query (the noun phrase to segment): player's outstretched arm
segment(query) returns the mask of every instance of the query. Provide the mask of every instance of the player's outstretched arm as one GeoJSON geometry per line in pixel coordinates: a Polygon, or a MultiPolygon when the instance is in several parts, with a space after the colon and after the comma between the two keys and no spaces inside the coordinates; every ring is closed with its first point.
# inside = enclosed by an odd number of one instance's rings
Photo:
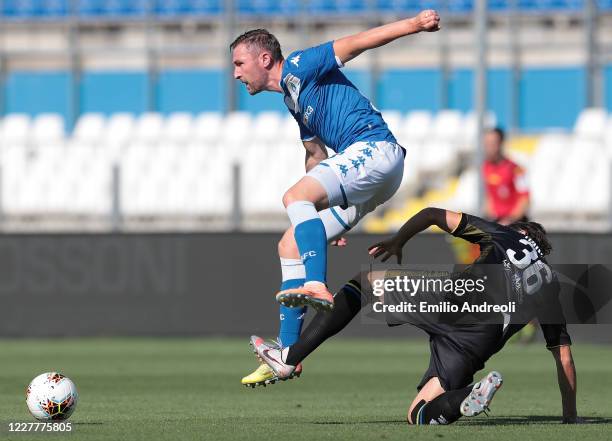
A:
{"type": "Polygon", "coordinates": [[[576,377],[576,372],[570,345],[564,345],[550,349],[556,362],[558,382],[562,400],[563,418],[563,423],[570,424],[579,423],[583,421],[577,416],[576,401],[577,382],[576,377]]]}
{"type": "Polygon", "coordinates": [[[398,264],[402,261],[402,250],[405,243],[418,233],[434,225],[449,233],[455,230],[458,226],[461,220],[461,214],[453,211],[430,207],[422,210],[407,221],[397,233],[390,239],[375,244],[369,247],[369,253],[375,258],[382,256],[381,262],[386,262],[392,255],[396,255],[398,264]]]}
{"type": "Polygon", "coordinates": [[[421,32],[434,32],[440,30],[440,18],[437,12],[433,10],[426,10],[419,13],[417,16],[376,27],[350,36],[344,37],[334,41],[333,47],[336,56],[341,60],[343,64],[353,59],[364,51],[382,46],[402,37],[421,32]]]}

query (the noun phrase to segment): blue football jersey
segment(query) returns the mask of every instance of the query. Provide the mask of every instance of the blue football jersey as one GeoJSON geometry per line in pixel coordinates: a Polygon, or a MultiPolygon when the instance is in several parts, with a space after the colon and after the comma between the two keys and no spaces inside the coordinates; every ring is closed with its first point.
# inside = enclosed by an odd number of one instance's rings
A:
{"type": "Polygon", "coordinates": [[[299,124],[301,140],[310,140],[316,136],[335,152],[340,153],[349,146],[359,141],[382,141],[397,142],[378,111],[371,103],[346,77],[340,70],[341,62],[336,58],[333,48],[333,41],[318,46],[293,52],[285,60],[282,72],[281,85],[284,92],[284,100],[290,112],[299,124]]]}

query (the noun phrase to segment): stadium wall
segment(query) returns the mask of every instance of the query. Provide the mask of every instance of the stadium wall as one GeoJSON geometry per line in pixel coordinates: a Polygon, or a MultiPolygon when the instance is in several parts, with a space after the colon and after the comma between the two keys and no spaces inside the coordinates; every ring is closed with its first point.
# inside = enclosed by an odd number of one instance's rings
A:
{"type": "MultiPolygon", "coordinates": [[[[149,81],[146,73],[141,71],[84,71],[79,82],[79,112],[101,112],[107,114],[122,112],[141,113],[151,109],[166,113],[185,111],[196,113],[208,111],[226,111],[226,80],[224,71],[219,69],[199,70],[161,70],[156,78],[154,109],[149,108],[149,81]]],[[[571,128],[581,110],[585,107],[586,75],[584,67],[570,67],[542,68],[531,67],[523,70],[520,83],[520,128],[527,132],[555,128],[571,128]]],[[[348,69],[347,74],[355,84],[369,96],[376,96],[376,105],[381,109],[406,111],[417,110],[437,111],[444,107],[441,84],[443,75],[439,69],[391,69],[382,71],[374,87],[368,70],[348,69]]],[[[10,71],[5,86],[5,113],[26,113],[32,115],[47,112],[60,113],[69,123],[73,119],[71,113],[71,75],[65,71],[22,71],[10,71]]],[[[494,68],[489,70],[489,106],[503,126],[509,126],[511,115],[511,71],[506,68],[494,68]]],[[[473,92],[473,71],[469,69],[456,69],[450,73],[447,107],[465,112],[472,110],[473,92]]],[[[242,86],[239,90],[239,109],[251,112],[270,111],[285,111],[283,102],[274,94],[260,94],[251,98],[242,86]]],[[[604,105],[612,111],[612,64],[603,69],[605,89],[604,105]]]]}
{"type": "MultiPolygon", "coordinates": [[[[273,337],[277,330],[278,306],[273,297],[279,286],[278,259],[275,252],[279,234],[207,234],[25,234],[0,236],[0,337],[135,336],[208,336],[212,335],[247,336],[254,333],[273,337]]],[[[612,235],[556,234],[551,236],[556,249],[551,260],[557,263],[606,263],[612,255],[612,235]]],[[[336,289],[358,272],[363,264],[368,265],[367,246],[381,238],[373,235],[351,234],[348,249],[332,248],[330,253],[330,287],[336,289]]],[[[408,263],[449,263],[455,260],[446,236],[430,234],[415,237],[407,248],[405,259],[408,263]]],[[[421,332],[409,326],[389,328],[381,324],[362,324],[357,319],[343,334],[353,336],[423,336],[421,332]]],[[[576,339],[612,343],[612,325],[582,325],[573,327],[572,332],[576,339]]]]}

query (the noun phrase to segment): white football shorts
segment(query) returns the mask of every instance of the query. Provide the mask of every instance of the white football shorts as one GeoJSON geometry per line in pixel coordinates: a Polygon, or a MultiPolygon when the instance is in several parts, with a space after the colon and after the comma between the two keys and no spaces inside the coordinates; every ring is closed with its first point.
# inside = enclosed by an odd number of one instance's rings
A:
{"type": "Polygon", "coordinates": [[[322,161],[307,174],[321,183],[327,193],[330,208],[318,212],[325,226],[328,240],[335,240],[358,223],[364,216],[372,211],[379,205],[390,199],[395,193],[401,184],[404,166],[404,149],[398,144],[386,141],[365,141],[355,143],[340,153],[334,155],[322,161]]]}

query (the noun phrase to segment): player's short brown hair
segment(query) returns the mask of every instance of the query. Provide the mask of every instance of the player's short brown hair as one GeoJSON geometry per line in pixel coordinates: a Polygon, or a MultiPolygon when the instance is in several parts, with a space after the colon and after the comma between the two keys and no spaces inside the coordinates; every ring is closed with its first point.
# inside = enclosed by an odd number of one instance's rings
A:
{"type": "Polygon", "coordinates": [[[247,44],[249,47],[254,46],[261,50],[265,50],[269,52],[274,62],[281,61],[283,57],[280,44],[275,36],[265,29],[254,29],[246,32],[237,37],[230,45],[230,51],[233,51],[239,44],[247,44]]]}

